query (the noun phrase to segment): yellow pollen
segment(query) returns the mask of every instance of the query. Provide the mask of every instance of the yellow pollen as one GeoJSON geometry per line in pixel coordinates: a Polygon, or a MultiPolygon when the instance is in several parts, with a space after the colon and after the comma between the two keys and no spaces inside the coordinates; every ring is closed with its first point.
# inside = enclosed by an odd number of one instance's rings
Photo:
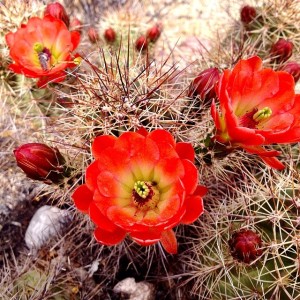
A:
{"type": "Polygon", "coordinates": [[[266,107],[258,111],[253,115],[253,119],[254,121],[259,122],[268,118],[272,115],[272,110],[268,107],[266,107]]]}
{"type": "Polygon", "coordinates": [[[150,190],[149,188],[144,181],[136,181],[134,185],[134,189],[139,196],[144,199],[149,195],[150,190]]]}
{"type": "Polygon", "coordinates": [[[81,57],[77,57],[72,61],[77,65],[79,65],[81,63],[82,59],[81,57]]]}
{"type": "Polygon", "coordinates": [[[42,43],[38,42],[37,42],[33,45],[33,49],[38,53],[42,52],[44,49],[44,47],[42,43]]]}

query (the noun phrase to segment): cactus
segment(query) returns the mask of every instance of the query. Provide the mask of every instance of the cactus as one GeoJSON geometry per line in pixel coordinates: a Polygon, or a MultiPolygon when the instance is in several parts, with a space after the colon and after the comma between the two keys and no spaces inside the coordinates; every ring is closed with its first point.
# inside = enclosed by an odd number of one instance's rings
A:
{"type": "Polygon", "coordinates": [[[201,299],[297,299],[300,290],[299,271],[299,215],[297,203],[299,184],[295,182],[298,172],[297,166],[299,158],[298,149],[291,147],[292,155],[292,164],[295,169],[287,170],[284,174],[269,172],[265,172],[254,174],[245,170],[232,168],[235,178],[231,187],[225,187],[226,180],[222,179],[217,184],[224,187],[223,196],[219,193],[211,195],[207,205],[207,213],[195,228],[199,233],[198,237],[193,241],[194,248],[186,252],[184,259],[189,262],[191,272],[189,280],[194,279],[193,292],[201,299]],[[245,250],[249,241],[256,241],[256,245],[248,245],[248,249],[252,249],[252,255],[245,250]],[[238,235],[240,239],[241,245],[237,243],[238,235]],[[246,254],[241,255],[243,248],[246,254]],[[242,239],[243,235],[248,237],[242,239]]]}

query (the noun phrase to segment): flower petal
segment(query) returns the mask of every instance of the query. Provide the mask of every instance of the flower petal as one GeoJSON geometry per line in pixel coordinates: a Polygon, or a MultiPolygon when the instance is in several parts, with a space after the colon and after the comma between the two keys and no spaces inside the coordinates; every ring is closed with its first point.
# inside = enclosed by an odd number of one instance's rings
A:
{"type": "Polygon", "coordinates": [[[118,180],[114,174],[108,171],[102,171],[104,172],[100,172],[97,178],[97,184],[99,191],[103,196],[108,197],[130,198],[132,193],[132,190],[128,189],[124,184],[118,181],[118,180]]]}
{"type": "Polygon", "coordinates": [[[181,178],[181,180],[185,188],[186,193],[187,195],[192,194],[195,190],[197,186],[198,180],[198,171],[194,164],[191,161],[184,159],[183,158],[182,162],[185,170],[184,177],[181,178]]]}
{"type": "Polygon", "coordinates": [[[91,203],[93,199],[93,194],[91,190],[87,187],[88,186],[84,184],[80,186],[73,192],[72,198],[77,208],[78,209],[83,212],[86,213],[87,213],[88,210],[91,203]]]}
{"type": "Polygon", "coordinates": [[[90,190],[94,191],[97,187],[97,178],[99,174],[98,162],[96,161],[95,161],[87,167],[86,171],[85,180],[86,184],[90,190]]]}
{"type": "Polygon", "coordinates": [[[194,195],[186,198],[185,205],[186,203],[186,212],[181,221],[181,223],[186,224],[190,224],[194,222],[203,212],[204,211],[203,200],[201,197],[202,196],[194,196],[194,195]]]}
{"type": "Polygon", "coordinates": [[[114,144],[116,140],[116,137],[107,135],[103,135],[95,138],[92,145],[92,153],[94,158],[97,159],[101,157],[101,153],[107,148],[109,147],[113,147],[114,144]]]}
{"type": "Polygon", "coordinates": [[[140,245],[145,246],[147,246],[155,243],[159,241],[161,237],[161,232],[157,232],[150,229],[148,231],[144,232],[131,232],[130,235],[132,239],[140,245]]]}
{"type": "Polygon", "coordinates": [[[166,251],[171,254],[176,254],[177,252],[177,240],[175,234],[173,230],[165,230],[167,231],[163,231],[161,237],[160,242],[166,251]]]}
{"type": "Polygon", "coordinates": [[[172,158],[170,159],[161,159],[157,164],[154,169],[154,173],[153,180],[158,183],[160,189],[164,189],[165,188],[180,178],[184,176],[184,168],[183,164],[179,158],[172,158]]]}
{"type": "Polygon", "coordinates": [[[260,156],[263,161],[268,165],[273,168],[279,170],[283,170],[285,167],[286,166],[277,159],[278,158],[272,157],[268,157],[260,156]]]}
{"type": "Polygon", "coordinates": [[[122,242],[126,235],[126,232],[119,228],[118,228],[114,231],[113,232],[104,230],[98,227],[99,228],[96,228],[94,232],[94,236],[97,241],[98,242],[108,246],[112,246],[122,242]]]}
{"type": "Polygon", "coordinates": [[[181,159],[186,159],[192,162],[194,162],[195,158],[195,154],[193,146],[190,143],[180,142],[176,144],[176,151],[181,159]]]}
{"type": "Polygon", "coordinates": [[[89,207],[89,215],[91,219],[97,226],[106,231],[112,232],[118,229],[118,227],[112,222],[103,214],[102,213],[95,202],[92,202],[89,207]]]}

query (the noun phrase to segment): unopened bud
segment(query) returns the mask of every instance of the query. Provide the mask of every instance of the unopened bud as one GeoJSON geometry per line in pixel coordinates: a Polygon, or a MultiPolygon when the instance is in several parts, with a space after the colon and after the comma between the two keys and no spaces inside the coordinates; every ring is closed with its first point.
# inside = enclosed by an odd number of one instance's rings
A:
{"type": "Polygon", "coordinates": [[[116,32],[113,30],[115,29],[109,28],[105,30],[104,35],[104,39],[105,37],[106,42],[110,43],[114,43],[116,39],[116,32]]]}
{"type": "Polygon", "coordinates": [[[242,8],[240,12],[240,16],[241,20],[244,24],[248,24],[254,20],[256,16],[256,9],[254,7],[247,5],[243,7],[242,8]]]}
{"type": "Polygon", "coordinates": [[[273,45],[270,51],[270,53],[273,58],[277,63],[281,63],[287,61],[292,55],[294,45],[293,44],[291,41],[281,38],[275,43],[273,45]]]}
{"type": "Polygon", "coordinates": [[[95,28],[94,27],[90,27],[88,30],[88,35],[89,39],[91,42],[92,43],[97,43],[95,42],[99,41],[99,36],[95,28]]]}
{"type": "Polygon", "coordinates": [[[54,3],[48,4],[44,12],[44,16],[50,15],[55,18],[58,19],[59,19],[65,23],[68,28],[69,26],[69,18],[65,10],[65,9],[60,3],[56,2],[54,3]]]}
{"type": "Polygon", "coordinates": [[[282,68],[280,70],[284,71],[292,75],[294,79],[294,82],[297,83],[300,78],[300,64],[294,61],[291,61],[282,66],[282,68]]]}
{"type": "Polygon", "coordinates": [[[162,31],[162,26],[160,24],[156,24],[147,31],[147,35],[146,36],[150,42],[155,43],[160,36],[162,31]]]}
{"type": "Polygon", "coordinates": [[[58,149],[50,147],[44,144],[38,143],[29,143],[21,146],[14,150],[14,154],[18,165],[25,173],[29,178],[41,181],[48,184],[55,183],[60,183],[65,176],[67,175],[65,165],[65,160],[60,153],[58,149]]]}
{"type": "Polygon", "coordinates": [[[136,41],[135,46],[137,51],[145,51],[147,49],[148,45],[148,44],[147,40],[145,36],[140,36],[136,41]]]}
{"type": "Polygon", "coordinates": [[[213,100],[211,99],[216,98],[216,95],[215,86],[219,80],[220,76],[219,70],[216,68],[210,68],[203,71],[194,79],[190,85],[188,92],[188,97],[192,97],[194,98],[199,97],[201,100],[206,101],[213,100]]]}
{"type": "Polygon", "coordinates": [[[232,256],[238,260],[243,262],[245,263],[249,263],[259,257],[262,253],[262,240],[259,234],[258,234],[251,230],[241,229],[233,234],[231,239],[228,241],[230,248],[232,256]]]}

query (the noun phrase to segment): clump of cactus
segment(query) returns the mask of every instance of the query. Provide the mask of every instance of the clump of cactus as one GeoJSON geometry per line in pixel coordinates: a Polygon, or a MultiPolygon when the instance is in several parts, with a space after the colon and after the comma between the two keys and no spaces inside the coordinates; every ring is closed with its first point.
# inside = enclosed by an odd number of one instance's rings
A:
{"type": "Polygon", "coordinates": [[[250,299],[296,299],[300,289],[299,276],[298,230],[299,224],[298,184],[296,180],[298,172],[298,166],[299,157],[297,148],[291,148],[293,155],[291,159],[292,169],[282,174],[264,171],[260,173],[253,174],[247,170],[247,166],[237,169],[231,166],[231,170],[235,175],[231,187],[226,186],[229,179],[222,179],[212,184],[220,186],[223,191],[223,196],[212,193],[207,208],[207,212],[202,220],[195,226],[196,236],[192,242],[193,248],[186,251],[186,255],[182,258],[189,262],[189,280],[193,279],[193,292],[200,299],[233,299],[237,298],[250,299]]]}
{"type": "MultiPolygon", "coordinates": [[[[259,54],[267,67],[286,71],[299,79],[298,61],[300,45],[299,22],[297,1],[265,1],[259,6],[244,6],[232,32],[214,48],[198,55],[196,61],[190,51],[184,58],[184,68],[178,58],[178,46],[169,44],[170,23],[165,25],[168,31],[164,33],[165,23],[171,18],[160,19],[146,11],[140,3],[131,1],[112,10],[106,10],[98,21],[89,8],[97,6],[100,2],[95,0],[73,5],[70,10],[88,14],[80,19],[86,22],[80,25],[82,44],[70,57],[74,64],[64,69],[65,81],[51,82],[43,89],[38,89],[34,79],[15,74],[7,69],[11,61],[4,39],[5,34],[16,29],[30,17],[43,14],[44,5],[37,1],[30,1],[18,6],[8,7],[8,3],[1,4],[1,18],[7,25],[0,34],[1,54],[0,70],[2,107],[8,116],[0,116],[9,126],[0,126],[0,139],[12,156],[15,148],[17,163],[30,178],[37,180],[38,192],[30,201],[37,206],[48,204],[69,210],[73,216],[70,226],[56,238],[50,240],[36,254],[28,256],[13,249],[0,263],[4,266],[0,273],[0,282],[4,287],[4,292],[0,291],[0,298],[94,299],[113,296],[112,286],[127,275],[140,280],[158,278],[157,298],[202,299],[296,299],[300,291],[299,272],[299,145],[274,146],[274,151],[286,165],[285,171],[272,170],[250,155],[216,139],[216,129],[211,116],[212,104],[218,102],[216,89],[224,69],[233,67],[240,59],[259,54]],[[200,183],[210,190],[204,198],[204,214],[191,226],[179,226],[174,230],[179,237],[179,254],[174,256],[164,253],[160,244],[142,247],[126,238],[121,244],[111,247],[99,245],[91,235],[94,228],[88,217],[75,212],[72,195],[78,186],[86,186],[86,170],[95,160],[94,140],[100,136],[109,136],[113,141],[125,132],[150,132],[158,129],[169,131],[179,145],[177,151],[182,155],[180,148],[185,143],[191,145],[185,159],[194,156],[200,183]]],[[[256,123],[266,116],[255,111],[246,113],[246,120],[256,123]]],[[[49,63],[50,49],[38,44],[42,50],[35,53],[49,63]]],[[[145,199],[143,192],[157,195],[156,188],[145,182],[140,197],[145,199]]],[[[64,14],[55,16],[69,25],[69,18],[64,14]]],[[[61,12],[63,7],[58,4],[50,14],[61,12]]]]}

